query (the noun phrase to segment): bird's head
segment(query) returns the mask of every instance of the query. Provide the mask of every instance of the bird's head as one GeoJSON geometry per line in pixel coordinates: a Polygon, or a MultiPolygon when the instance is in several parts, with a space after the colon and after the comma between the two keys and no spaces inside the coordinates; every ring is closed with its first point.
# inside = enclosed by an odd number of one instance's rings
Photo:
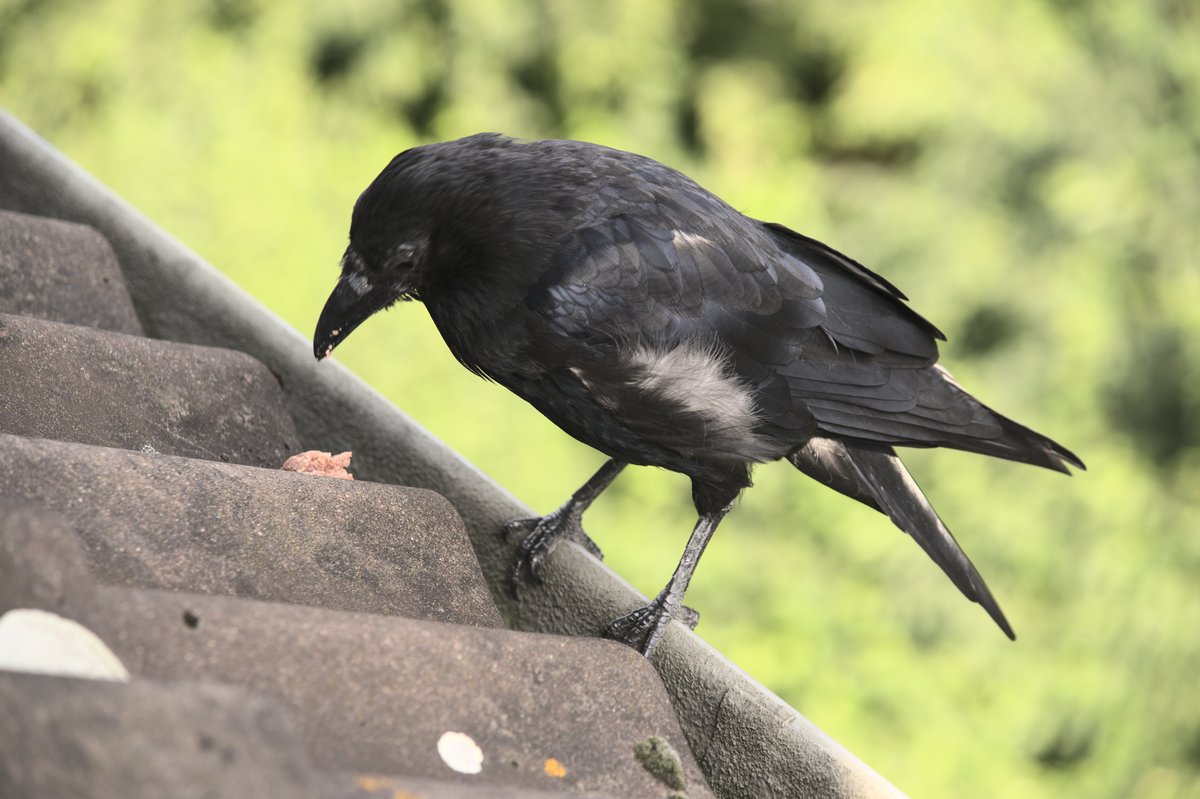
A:
{"type": "Polygon", "coordinates": [[[524,196],[540,197],[542,190],[530,179],[515,187],[528,168],[512,169],[500,178],[500,167],[522,157],[519,142],[497,134],[480,134],[462,139],[417,147],[397,155],[356,201],[352,217],[349,245],[342,260],[340,280],[324,306],[314,336],[314,353],[318,359],[324,358],[368,317],[402,299],[428,299],[467,263],[478,262],[480,253],[487,251],[489,232],[513,227],[504,210],[524,196]]]}
{"type": "Polygon", "coordinates": [[[399,301],[418,297],[432,272],[431,217],[420,207],[420,187],[393,162],[359,197],[352,216],[349,244],[341,260],[341,274],[320,315],[313,341],[314,355],[319,359],[326,357],[358,326],[375,313],[399,301]]]}
{"type": "Polygon", "coordinates": [[[423,266],[428,251],[420,238],[409,241],[401,241],[379,253],[361,252],[352,240],[342,259],[340,279],[324,305],[314,335],[313,343],[314,355],[319,359],[326,357],[355,329],[375,313],[399,301],[414,298],[419,292],[423,266]]]}

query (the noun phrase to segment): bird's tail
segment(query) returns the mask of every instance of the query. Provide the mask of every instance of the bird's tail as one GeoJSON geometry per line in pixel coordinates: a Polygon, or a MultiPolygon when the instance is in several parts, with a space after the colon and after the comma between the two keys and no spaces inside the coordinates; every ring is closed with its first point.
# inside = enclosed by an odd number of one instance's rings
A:
{"type": "Polygon", "coordinates": [[[1065,447],[980,403],[936,368],[914,373],[916,379],[926,382],[916,389],[913,407],[897,409],[872,407],[874,400],[810,400],[807,404],[823,433],[848,441],[850,446],[874,449],[882,446],[947,447],[1035,465],[1069,474],[1069,466],[1086,469],[1081,459],[1065,447]]]}
{"type": "Polygon", "coordinates": [[[967,598],[980,604],[1008,637],[1015,640],[1015,634],[982,577],[938,516],[894,451],[889,448],[871,449],[848,446],[834,439],[814,438],[788,457],[798,469],[842,493],[886,514],[900,529],[909,534],[947,575],[967,598]]]}
{"type": "Polygon", "coordinates": [[[992,414],[1004,433],[993,441],[974,441],[965,446],[951,445],[959,448],[1051,469],[1070,475],[1068,464],[1080,469],[1087,469],[1082,460],[1068,449],[1057,442],[984,406],[992,414]]]}

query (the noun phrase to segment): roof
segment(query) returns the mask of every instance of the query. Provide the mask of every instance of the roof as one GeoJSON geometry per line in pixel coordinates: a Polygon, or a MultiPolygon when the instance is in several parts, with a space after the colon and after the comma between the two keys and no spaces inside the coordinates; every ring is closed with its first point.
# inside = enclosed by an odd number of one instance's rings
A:
{"type": "Polygon", "coordinates": [[[20,213],[0,213],[0,359],[7,391],[0,418],[0,668],[0,791],[0,795],[259,796],[287,792],[297,796],[668,796],[685,784],[686,796],[897,796],[898,791],[681,625],[673,625],[652,663],[622,645],[592,637],[608,619],[645,600],[573,543],[561,545],[547,561],[547,581],[513,601],[502,589],[514,547],[496,533],[505,521],[533,514],[339,365],[314,362],[305,339],[7,115],[0,113],[0,207],[20,213]],[[353,450],[355,482],[278,471],[283,459],[302,449],[353,450]],[[30,665],[60,676],[18,673],[30,665]]]}

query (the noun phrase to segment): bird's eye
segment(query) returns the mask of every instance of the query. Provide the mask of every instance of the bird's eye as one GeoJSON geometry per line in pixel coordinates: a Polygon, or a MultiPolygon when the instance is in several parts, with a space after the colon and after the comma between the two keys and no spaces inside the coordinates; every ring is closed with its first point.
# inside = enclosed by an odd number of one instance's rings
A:
{"type": "Polygon", "coordinates": [[[409,244],[403,244],[396,247],[393,251],[389,260],[389,265],[392,269],[402,271],[410,270],[414,267],[415,255],[415,247],[409,244]]]}

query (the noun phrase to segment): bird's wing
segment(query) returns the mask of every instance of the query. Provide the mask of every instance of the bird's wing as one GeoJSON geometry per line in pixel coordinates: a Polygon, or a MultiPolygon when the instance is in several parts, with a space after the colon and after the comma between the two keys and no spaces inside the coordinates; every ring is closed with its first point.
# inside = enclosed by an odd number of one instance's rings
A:
{"type": "Polygon", "coordinates": [[[720,223],[721,215],[703,218],[699,209],[691,215],[659,206],[613,217],[572,232],[560,247],[549,269],[530,294],[530,305],[547,318],[559,333],[600,343],[636,340],[669,343],[694,333],[704,324],[713,329],[720,314],[754,316],[761,322],[776,322],[774,343],[782,347],[804,338],[825,319],[821,280],[812,269],[798,262],[782,267],[775,247],[767,236],[742,236],[720,223]]]}
{"type": "Polygon", "coordinates": [[[548,348],[566,341],[570,356],[544,359],[566,363],[572,368],[559,374],[559,382],[578,383],[640,440],[687,457],[764,461],[785,455],[789,442],[758,436],[759,417],[754,385],[739,369],[736,346],[723,340],[721,319],[751,315],[776,328],[759,340],[794,355],[825,318],[821,280],[803,264],[781,269],[771,239],[747,223],[741,246],[734,246],[738,231],[722,225],[738,226],[744,218],[727,208],[693,208],[689,214],[680,204],[688,195],[670,205],[657,203],[583,227],[567,237],[538,284],[529,293],[527,304],[549,330],[533,338],[548,348]]]}
{"type": "Polygon", "coordinates": [[[821,325],[827,336],[811,339],[803,357],[778,369],[794,397],[813,416],[822,434],[874,444],[917,446],[945,446],[1011,459],[1066,472],[1065,462],[1083,467],[1078,457],[1057,443],[991,410],[962,389],[946,370],[937,364],[937,339],[945,339],[940,331],[903,302],[904,296],[890,283],[841,253],[779,225],[765,225],[790,259],[804,263],[822,278],[828,319],[821,325]]]}
{"type": "Polygon", "coordinates": [[[827,246],[777,225],[765,225],[741,216],[707,193],[676,191],[668,202],[661,198],[579,229],[565,239],[539,283],[531,290],[528,303],[559,335],[592,343],[600,351],[633,343],[669,347],[681,341],[709,341],[729,355],[732,368],[751,392],[766,434],[797,445],[816,433],[883,445],[948,446],[1063,469],[1061,459],[1074,460],[1063,448],[995,413],[962,390],[937,362],[939,330],[905,304],[902,294],[886,280],[827,246]]]}
{"type": "MultiPolygon", "coordinates": [[[[754,392],[759,412],[786,436],[800,440],[817,431],[813,423],[826,415],[846,429],[845,410],[858,408],[884,418],[918,409],[919,398],[940,378],[915,376],[937,359],[936,330],[904,305],[892,287],[860,266],[815,246],[790,252],[782,246],[779,231],[748,219],[704,195],[676,195],[670,204],[659,203],[600,221],[568,235],[529,298],[529,305],[561,336],[594,344],[600,350],[636,344],[671,347],[682,341],[708,340],[728,354],[738,375],[754,392]]],[[[855,433],[871,439],[873,418],[855,433]]],[[[919,428],[926,420],[919,416],[907,424],[919,428]]],[[[930,396],[930,401],[946,407],[945,398],[930,396]]]]}

